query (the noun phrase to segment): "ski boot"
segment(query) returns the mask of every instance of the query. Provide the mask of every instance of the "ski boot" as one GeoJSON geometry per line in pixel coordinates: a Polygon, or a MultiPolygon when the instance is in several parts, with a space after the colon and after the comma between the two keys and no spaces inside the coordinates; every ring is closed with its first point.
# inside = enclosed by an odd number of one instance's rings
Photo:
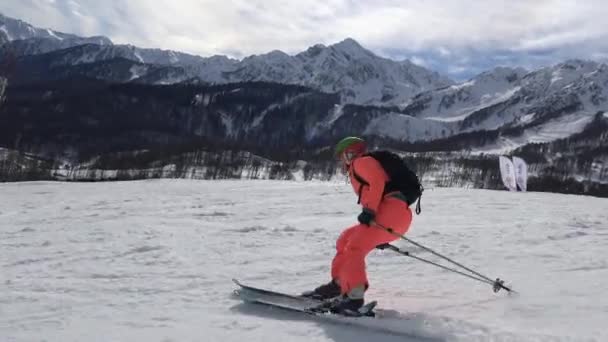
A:
{"type": "Polygon", "coordinates": [[[301,294],[302,297],[325,301],[336,297],[341,294],[340,287],[335,280],[333,280],[326,284],[320,286],[311,291],[308,291],[301,294]]]}
{"type": "Polygon", "coordinates": [[[336,314],[340,314],[348,316],[352,316],[359,315],[359,310],[364,304],[364,299],[355,299],[351,298],[346,295],[343,295],[331,303],[329,307],[329,312],[336,314]]]}

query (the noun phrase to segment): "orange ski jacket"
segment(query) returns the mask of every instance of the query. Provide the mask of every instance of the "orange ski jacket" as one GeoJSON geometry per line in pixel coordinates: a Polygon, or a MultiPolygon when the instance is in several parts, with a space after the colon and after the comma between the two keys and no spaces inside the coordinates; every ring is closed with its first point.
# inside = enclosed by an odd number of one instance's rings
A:
{"type": "Polygon", "coordinates": [[[358,202],[363,208],[376,213],[385,193],[385,185],[390,179],[378,161],[372,157],[368,156],[363,156],[354,159],[351,164],[348,171],[351,184],[355,192],[359,197],[358,202]]]}

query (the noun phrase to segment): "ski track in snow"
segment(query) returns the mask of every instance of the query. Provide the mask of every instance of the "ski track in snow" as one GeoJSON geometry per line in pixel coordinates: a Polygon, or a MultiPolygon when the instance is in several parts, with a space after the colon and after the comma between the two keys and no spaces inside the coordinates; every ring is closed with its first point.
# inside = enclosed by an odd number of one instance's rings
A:
{"type": "MultiPolygon", "coordinates": [[[[297,293],[327,281],[334,243],[341,230],[355,222],[359,209],[349,185],[342,183],[254,181],[147,180],[134,182],[94,183],[29,182],[0,184],[0,341],[324,341],[347,342],[378,341],[607,341],[608,303],[608,263],[604,254],[608,239],[608,199],[544,193],[451,189],[427,189],[423,197],[422,215],[416,216],[408,236],[490,276],[505,278],[521,295],[494,294],[489,287],[388,251],[375,251],[367,258],[371,287],[366,298],[379,301],[381,319],[362,322],[370,328],[326,322],[239,301],[232,293],[234,277],[254,286],[297,293]],[[400,331],[406,337],[379,331],[388,329],[400,331]]],[[[434,260],[431,255],[397,241],[398,246],[434,260]]]]}

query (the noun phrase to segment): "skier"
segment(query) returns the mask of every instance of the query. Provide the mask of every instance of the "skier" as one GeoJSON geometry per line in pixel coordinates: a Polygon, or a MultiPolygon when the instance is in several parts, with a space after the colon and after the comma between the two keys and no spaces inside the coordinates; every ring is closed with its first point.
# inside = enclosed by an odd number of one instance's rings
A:
{"type": "Polygon", "coordinates": [[[379,162],[374,158],[368,155],[365,141],[357,137],[346,137],[339,142],[335,149],[335,156],[339,158],[349,178],[354,191],[358,197],[358,203],[362,205],[362,210],[357,219],[359,223],[343,231],[336,242],[336,253],[331,265],[331,281],[303,294],[303,296],[323,300],[334,299],[328,302],[330,311],[336,313],[343,313],[349,311],[357,311],[364,303],[364,293],[369,286],[365,268],[365,257],[377,246],[394,241],[397,237],[382,229],[373,226],[372,220],[384,226],[392,228],[394,232],[403,235],[408,231],[412,218],[412,214],[406,197],[402,192],[385,189],[385,185],[390,181],[388,174],[379,162]]]}

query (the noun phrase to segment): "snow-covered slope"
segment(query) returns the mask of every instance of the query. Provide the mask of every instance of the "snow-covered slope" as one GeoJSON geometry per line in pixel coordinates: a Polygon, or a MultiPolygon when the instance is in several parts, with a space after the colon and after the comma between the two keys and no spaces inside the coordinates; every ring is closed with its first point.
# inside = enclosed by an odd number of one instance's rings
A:
{"type": "Polygon", "coordinates": [[[520,88],[521,79],[527,72],[523,69],[515,69],[500,67],[481,74],[465,82],[437,90],[420,93],[407,104],[405,112],[420,118],[429,118],[444,121],[458,121],[475,111],[496,103],[502,102],[514,95],[520,88]]]}
{"type": "MultiPolygon", "coordinates": [[[[409,337],[391,335],[351,325],[327,324],[300,316],[243,303],[231,295],[234,287],[230,279],[236,277],[248,283],[297,293],[327,281],[335,240],[342,229],[355,223],[358,207],[350,186],[343,183],[311,183],[256,181],[202,181],[166,180],[154,181],[103,183],[22,183],[0,184],[0,271],[1,302],[0,334],[4,341],[226,341],[331,341],[358,342],[429,341],[421,336],[434,337],[436,341],[512,341],[525,342],[608,341],[605,290],[608,286],[608,264],[603,256],[608,237],[604,223],[608,220],[607,199],[553,194],[454,189],[426,189],[422,215],[415,217],[408,236],[489,276],[505,278],[521,295],[494,294],[488,286],[387,251],[373,251],[367,260],[371,286],[366,295],[369,300],[378,300],[383,317],[367,323],[377,329],[389,326],[409,335],[409,337]]],[[[433,257],[402,242],[395,244],[425,259],[433,257]]]]}
{"type": "MultiPolygon", "coordinates": [[[[520,69],[498,68],[480,75],[466,82],[441,89],[421,93],[414,97],[400,113],[394,113],[375,119],[368,127],[368,132],[408,141],[431,140],[468,132],[511,128],[509,140],[519,140],[523,143],[549,141],[566,137],[579,132],[591,121],[597,112],[608,111],[608,65],[590,61],[570,60],[562,63],[526,74],[520,69]],[[568,127],[565,131],[556,127],[568,127]]],[[[511,147],[522,146],[514,143],[511,147]]]]}
{"type": "Polygon", "coordinates": [[[4,93],[7,83],[7,82],[6,78],[0,77],[0,104],[1,106],[3,99],[4,101],[4,93]]]}
{"type": "MultiPolygon", "coordinates": [[[[566,122],[575,119],[590,122],[598,111],[608,111],[608,65],[590,61],[570,60],[526,75],[521,82],[521,88],[514,92],[513,96],[499,105],[489,110],[475,112],[463,122],[463,128],[468,131],[477,127],[492,129],[506,125],[528,129],[533,127],[540,129],[553,125],[567,116],[566,122]]],[[[582,125],[577,125],[570,130],[569,135],[579,132],[582,125]]],[[[555,138],[562,138],[566,136],[556,134],[555,138]]]]}
{"type": "Polygon", "coordinates": [[[437,120],[422,119],[399,113],[394,112],[375,118],[369,122],[364,133],[370,135],[375,135],[383,137],[389,137],[394,139],[413,142],[430,140],[449,137],[460,132],[458,122],[453,122],[437,120]]]}
{"type": "Polygon", "coordinates": [[[71,38],[72,37],[63,39],[49,38],[31,38],[23,40],[15,40],[3,46],[2,50],[8,52],[13,56],[19,57],[20,56],[35,55],[73,47],[86,44],[107,45],[111,45],[111,42],[102,37],[100,38],[81,38],[77,37],[71,38]]]}

